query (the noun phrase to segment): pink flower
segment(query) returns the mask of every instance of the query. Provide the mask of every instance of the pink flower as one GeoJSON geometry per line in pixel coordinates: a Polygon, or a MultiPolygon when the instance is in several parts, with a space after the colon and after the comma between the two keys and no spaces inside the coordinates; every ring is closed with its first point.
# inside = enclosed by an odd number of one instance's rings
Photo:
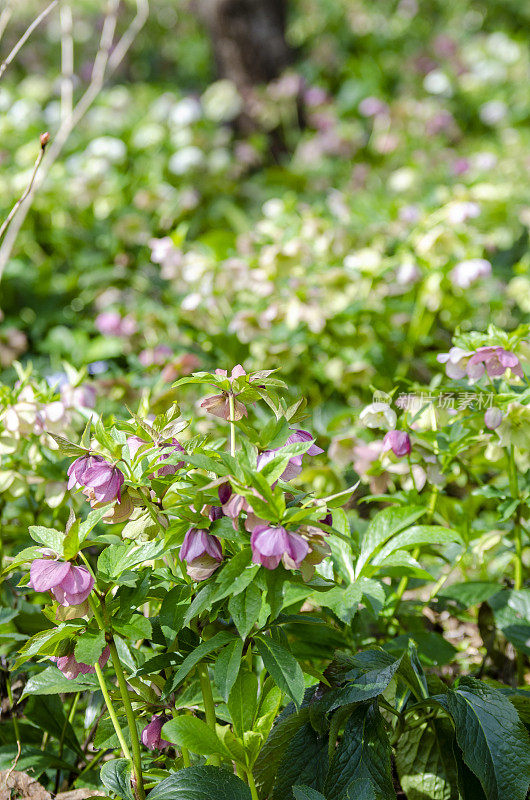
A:
{"type": "Polygon", "coordinates": [[[61,606],[75,606],[84,602],[90,594],[94,585],[94,580],[86,567],[73,565],[69,562],[61,562],[49,559],[36,559],[30,566],[30,586],[37,592],[51,591],[61,606]]]}
{"type": "Polygon", "coordinates": [[[183,543],[180,549],[180,560],[188,563],[187,572],[194,580],[201,581],[206,579],[212,575],[222,561],[222,549],[221,544],[218,538],[209,534],[207,530],[194,528],[190,528],[185,535],[183,543]]]}
{"type": "Polygon", "coordinates": [[[154,715],[148,725],[143,730],[141,736],[142,743],[150,750],[159,750],[168,747],[171,743],[161,738],[161,732],[164,725],[170,718],[169,716],[163,714],[161,715],[154,715]]]}
{"type": "Polygon", "coordinates": [[[404,431],[393,430],[386,433],[383,439],[383,448],[382,452],[386,452],[391,449],[395,456],[400,457],[408,455],[411,451],[411,443],[408,433],[404,431]]]}
{"type": "Polygon", "coordinates": [[[70,466],[67,472],[69,478],[68,487],[69,491],[75,486],[79,487],[84,485],[84,475],[89,469],[99,463],[105,462],[101,456],[95,455],[91,455],[87,453],[87,454],[76,459],[70,466]]]}
{"type": "MultiPolygon", "coordinates": [[[[73,653],[69,655],[61,657],[50,657],[51,661],[55,662],[59,670],[70,680],[77,678],[79,674],[88,674],[95,673],[95,669],[94,665],[88,665],[77,661],[73,653]]],[[[108,660],[110,655],[110,651],[107,645],[98,660],[99,667],[104,667],[108,660]]]]}
{"type": "Polygon", "coordinates": [[[389,109],[386,103],[375,97],[370,96],[363,99],[359,104],[358,109],[361,115],[367,117],[374,117],[387,114],[389,109]]]}
{"type": "Polygon", "coordinates": [[[124,482],[124,475],[117,467],[100,458],[95,464],[83,470],[79,483],[85,487],[87,495],[90,499],[100,503],[110,502],[116,499],[121,502],[121,488],[124,482]]]}
{"type": "Polygon", "coordinates": [[[308,554],[310,549],[307,543],[300,535],[287,531],[283,526],[267,523],[256,526],[251,535],[251,544],[253,555],[253,562],[259,564],[270,570],[275,569],[282,560],[286,569],[299,569],[301,563],[308,554]]]}
{"type": "Polygon", "coordinates": [[[66,406],[70,408],[82,407],[85,408],[94,408],[96,400],[96,391],[95,387],[89,384],[84,384],[74,387],[69,384],[66,384],[61,387],[61,397],[66,406]]]}
{"type": "Polygon", "coordinates": [[[136,332],[137,328],[135,320],[130,316],[122,317],[118,312],[112,311],[100,313],[95,320],[95,324],[100,333],[104,335],[124,337],[130,336],[136,332]]]}
{"type": "Polygon", "coordinates": [[[486,277],[490,275],[492,270],[491,263],[483,258],[476,258],[463,261],[456,265],[449,275],[451,282],[456,286],[463,289],[469,288],[474,282],[480,278],[486,277]]]}
{"type": "MultiPolygon", "coordinates": [[[[169,451],[159,457],[157,462],[161,462],[165,460],[174,452],[185,452],[185,450],[175,438],[173,438],[170,443],[160,444],[159,447],[164,450],[169,451]]],[[[180,461],[175,464],[163,466],[156,471],[156,476],[162,477],[174,474],[185,465],[185,461],[180,461]]],[[[155,477],[153,475],[149,477],[155,477]]]]}
{"type": "MultiPolygon", "coordinates": [[[[203,400],[200,405],[209,413],[213,415],[226,420],[230,420],[230,393],[234,398],[234,412],[233,421],[238,421],[249,414],[244,404],[236,399],[236,394],[223,391],[221,394],[208,397],[203,400]]],[[[232,369],[230,377],[226,370],[216,369],[215,372],[216,376],[227,378],[232,383],[241,377],[247,374],[241,365],[237,365],[232,369]]]]}
{"type": "MultiPolygon", "coordinates": [[[[290,458],[286,468],[280,477],[285,481],[290,481],[299,475],[302,470],[303,455],[315,456],[324,452],[324,450],[313,443],[305,453],[290,458]]],[[[307,431],[300,429],[295,429],[288,437],[284,446],[291,444],[308,442],[314,440],[312,434],[307,431]]],[[[276,449],[266,450],[258,455],[257,464],[257,469],[260,470],[278,454],[281,454],[282,448],[274,448],[276,449]]]]}
{"type": "Polygon", "coordinates": [[[486,410],[484,417],[485,424],[488,429],[493,430],[497,428],[501,423],[503,419],[503,415],[500,409],[495,407],[493,407],[486,410]]]}
{"type": "Polygon", "coordinates": [[[521,378],[524,376],[518,357],[513,353],[499,346],[488,346],[479,348],[469,359],[467,366],[467,374],[470,379],[477,380],[487,372],[489,377],[499,377],[504,375],[507,369],[510,369],[513,374],[521,378]]]}

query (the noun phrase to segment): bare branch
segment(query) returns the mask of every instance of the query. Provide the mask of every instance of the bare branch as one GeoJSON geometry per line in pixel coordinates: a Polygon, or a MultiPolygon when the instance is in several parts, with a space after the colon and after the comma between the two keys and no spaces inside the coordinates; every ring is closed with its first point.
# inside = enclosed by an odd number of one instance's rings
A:
{"type": "Polygon", "coordinates": [[[58,4],[59,0],[53,0],[30,25],[22,36],[15,45],[5,60],[0,65],[0,78],[29,38],[33,32],[38,26],[58,4]]]}
{"type": "Polygon", "coordinates": [[[40,148],[39,153],[35,162],[33,171],[28,185],[21,196],[13,206],[9,214],[0,227],[0,240],[1,240],[5,232],[22,204],[31,192],[35,181],[35,179],[45,153],[46,146],[49,141],[49,133],[43,133],[40,138],[40,148]]]}
{"type": "Polygon", "coordinates": [[[17,237],[33,201],[33,197],[40,187],[60,154],[71,132],[87,112],[103,86],[105,80],[119,65],[148,17],[149,7],[148,0],[136,0],[136,13],[130,24],[116,44],[110,56],[110,51],[113,43],[119,0],[109,0],[109,3],[92,72],[90,84],[73,109],[72,113],[62,121],[49,149],[45,165],[32,185],[29,192],[19,207],[19,211],[8,228],[0,247],[0,280],[11,253],[17,237]]]}
{"type": "Polygon", "coordinates": [[[72,114],[73,106],[74,55],[74,50],[72,34],[73,24],[72,13],[71,8],[68,2],[62,2],[60,6],[61,50],[61,121],[72,114]]]}
{"type": "Polygon", "coordinates": [[[0,13],[0,40],[3,35],[13,12],[11,5],[7,3],[0,13]]]}

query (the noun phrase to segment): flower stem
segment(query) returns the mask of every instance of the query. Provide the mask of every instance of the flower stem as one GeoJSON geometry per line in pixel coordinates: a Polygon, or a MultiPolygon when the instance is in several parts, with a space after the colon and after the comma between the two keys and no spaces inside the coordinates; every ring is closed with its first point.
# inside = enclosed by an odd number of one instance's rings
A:
{"type": "MultiPolygon", "coordinates": [[[[215,734],[216,732],[216,716],[214,700],[207,666],[204,662],[198,665],[198,670],[202,694],[205,712],[206,722],[215,734]]],[[[220,759],[218,755],[211,755],[211,762],[213,765],[220,766],[220,759]]]]}
{"type": "MultiPolygon", "coordinates": [[[[518,504],[515,511],[514,522],[515,555],[514,568],[514,589],[517,591],[521,589],[523,585],[522,533],[520,517],[520,509],[518,504]]],[[[508,458],[508,473],[512,498],[513,500],[520,500],[517,472],[517,467],[515,461],[514,447],[513,444],[507,452],[508,458]]],[[[525,668],[524,655],[519,651],[517,651],[517,678],[520,685],[525,683],[525,668]]]]}
{"type": "Polygon", "coordinates": [[[124,756],[130,761],[132,761],[130,752],[126,742],[112,702],[109,695],[101,669],[98,663],[95,663],[95,669],[96,675],[104,698],[107,709],[116,733],[124,756]]]}
{"type": "Polygon", "coordinates": [[[229,395],[229,410],[230,432],[230,448],[231,456],[235,456],[235,402],[233,393],[231,392],[229,395]]]}
{"type": "MultiPolygon", "coordinates": [[[[96,673],[114,726],[124,754],[128,760],[132,761],[136,784],[135,794],[139,800],[145,800],[145,792],[141,764],[141,752],[134,714],[128,693],[126,680],[112,633],[105,624],[93,598],[89,595],[89,602],[99,627],[105,633],[126,716],[131,739],[132,757],[124,738],[116,715],[110,700],[99,664],[95,664],[96,673]]],[[[105,605],[102,598],[101,604],[104,617],[107,618],[105,605]]]]}
{"type": "Polygon", "coordinates": [[[143,779],[141,763],[141,752],[134,714],[129,696],[125,677],[117,649],[113,637],[109,643],[110,653],[117,679],[127,719],[131,740],[134,772],[136,781],[136,788],[135,792],[139,800],[145,800],[145,791],[143,783],[143,779]]]}
{"type": "Polygon", "coordinates": [[[255,783],[251,769],[246,771],[247,781],[250,789],[252,800],[258,800],[258,795],[255,783]]]}

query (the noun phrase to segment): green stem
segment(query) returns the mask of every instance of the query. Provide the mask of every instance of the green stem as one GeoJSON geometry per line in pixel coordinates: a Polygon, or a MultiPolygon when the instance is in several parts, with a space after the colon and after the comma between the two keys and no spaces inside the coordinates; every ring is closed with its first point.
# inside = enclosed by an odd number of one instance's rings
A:
{"type": "Polygon", "coordinates": [[[247,777],[247,781],[250,789],[252,800],[258,800],[258,795],[251,768],[246,773],[247,777]]]}
{"type": "Polygon", "coordinates": [[[123,670],[117,649],[113,637],[108,645],[125,711],[131,739],[134,772],[136,781],[136,794],[139,800],[145,800],[145,791],[143,783],[143,779],[141,763],[141,752],[134,712],[131,703],[123,670]]]}
{"type": "Polygon", "coordinates": [[[16,739],[18,745],[21,746],[20,730],[19,729],[18,720],[14,708],[15,704],[14,702],[10,679],[9,675],[6,672],[5,676],[6,686],[9,702],[14,731],[16,739]]]}
{"type": "MultiPolygon", "coordinates": [[[[207,724],[216,735],[216,714],[211,685],[207,666],[204,662],[198,665],[198,670],[207,724]]],[[[212,765],[220,766],[220,758],[216,755],[211,756],[212,765]]]]}
{"type": "MultiPolygon", "coordinates": [[[[514,522],[515,555],[514,570],[514,590],[521,590],[523,583],[522,533],[520,517],[520,508],[518,503],[515,511],[514,522]]],[[[508,456],[508,472],[512,499],[520,500],[517,472],[515,461],[514,447],[513,444],[507,452],[508,456]]],[[[518,684],[525,684],[525,663],[524,656],[519,650],[517,653],[517,670],[518,684]]]]}
{"type": "Polygon", "coordinates": [[[95,667],[95,671],[104,699],[108,712],[112,722],[120,744],[124,757],[131,761],[131,755],[113,705],[109,695],[101,669],[98,663],[96,662],[95,667]]]}
{"type": "Polygon", "coordinates": [[[229,395],[229,408],[230,430],[230,448],[231,456],[235,456],[235,403],[234,396],[231,392],[229,395]]]}

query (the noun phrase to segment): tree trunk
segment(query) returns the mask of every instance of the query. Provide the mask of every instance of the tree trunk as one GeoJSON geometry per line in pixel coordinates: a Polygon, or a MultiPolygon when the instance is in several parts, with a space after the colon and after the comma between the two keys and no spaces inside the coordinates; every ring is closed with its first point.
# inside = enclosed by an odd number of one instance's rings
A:
{"type": "Polygon", "coordinates": [[[197,10],[209,30],[219,77],[232,80],[241,92],[259,83],[265,83],[275,79],[292,60],[291,51],[285,39],[285,28],[287,0],[197,0],[197,10]]]}

